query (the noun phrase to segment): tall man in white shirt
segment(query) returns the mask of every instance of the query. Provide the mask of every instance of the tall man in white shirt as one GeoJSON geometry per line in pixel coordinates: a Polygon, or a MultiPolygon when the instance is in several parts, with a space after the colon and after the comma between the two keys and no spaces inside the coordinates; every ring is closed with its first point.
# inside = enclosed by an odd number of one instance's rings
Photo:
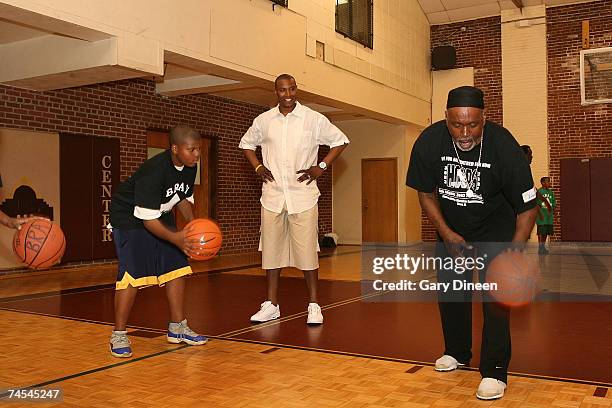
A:
{"type": "Polygon", "coordinates": [[[309,292],[309,299],[307,324],[322,324],[323,318],[317,298],[318,262],[318,198],[320,194],[316,181],[342,152],[349,142],[347,137],[323,115],[301,104],[296,100],[297,88],[296,81],[291,75],[282,74],[275,81],[275,90],[278,100],[278,105],[258,116],[242,138],[239,146],[256,172],[263,180],[261,203],[261,227],[260,250],[262,254],[262,268],[267,271],[268,298],[261,306],[260,310],[250,318],[252,322],[263,322],[279,318],[281,313],[278,301],[278,281],[282,267],[294,267],[303,271],[309,292]],[[319,145],[328,145],[331,149],[321,162],[317,163],[319,145]],[[259,160],[255,153],[257,146],[262,148],[263,164],[259,160]]]}

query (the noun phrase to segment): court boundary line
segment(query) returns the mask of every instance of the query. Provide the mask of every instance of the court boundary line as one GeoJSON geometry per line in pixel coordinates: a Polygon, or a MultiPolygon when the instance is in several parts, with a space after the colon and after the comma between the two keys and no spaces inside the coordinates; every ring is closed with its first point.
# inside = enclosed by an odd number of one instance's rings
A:
{"type": "MultiPolygon", "coordinates": [[[[259,324],[252,323],[248,326],[244,327],[217,335],[224,337],[242,334],[244,332],[254,331],[281,323],[285,321],[292,320],[306,316],[308,312],[299,312],[287,316],[283,318],[272,321],[259,324]]],[[[0,306],[0,310],[17,313],[21,313],[62,319],[109,326],[114,326],[114,322],[106,322],[98,320],[94,320],[68,316],[58,315],[33,311],[16,309],[0,306]]],[[[323,306],[322,310],[328,309],[357,301],[363,298],[367,298],[379,295],[378,292],[373,294],[345,299],[323,306]]],[[[159,329],[133,325],[126,325],[126,328],[166,333],[166,329],[159,329]]],[[[203,334],[207,337],[213,338],[213,336],[203,334]]]]}
{"type": "MultiPolygon", "coordinates": [[[[186,344],[168,350],[164,350],[151,354],[104,366],[88,370],[62,377],[23,387],[15,387],[14,390],[27,390],[39,388],[49,385],[81,377],[125,365],[142,361],[151,358],[181,350],[190,346],[186,344]]],[[[11,395],[11,392],[6,392],[0,395],[0,401],[11,395]]]]}
{"type": "MultiPolygon", "coordinates": [[[[67,289],[56,291],[51,291],[25,295],[20,295],[12,297],[8,297],[0,298],[0,304],[27,300],[31,300],[64,295],[70,295],[78,293],[84,293],[104,290],[115,287],[115,282],[106,284],[87,286],[67,289]]],[[[252,264],[230,267],[221,268],[208,271],[195,272],[187,276],[187,278],[198,278],[210,275],[219,275],[223,273],[255,268],[259,267],[261,270],[261,263],[256,264],[252,264]]],[[[331,253],[319,255],[319,258],[327,258],[335,256],[341,256],[354,254],[364,252],[360,250],[361,251],[349,251],[338,254],[331,253]]],[[[338,281],[333,279],[319,279],[323,280],[338,281]]],[[[243,275],[246,276],[259,276],[257,275],[243,275]]],[[[294,277],[284,277],[287,278],[296,278],[294,277]]]]}
{"type": "MultiPolygon", "coordinates": [[[[257,330],[269,327],[307,316],[308,312],[306,311],[302,311],[291,315],[270,321],[257,324],[252,322],[251,326],[218,335],[226,337],[238,335],[257,330]]],[[[380,295],[382,293],[373,293],[375,294],[364,295],[335,302],[327,305],[321,306],[321,310],[326,310],[341,306],[361,300],[380,295]]]]}
{"type": "MultiPolygon", "coordinates": [[[[276,347],[323,353],[385,361],[411,364],[414,365],[435,366],[435,363],[422,361],[372,355],[351,352],[314,348],[310,347],[287,344],[244,339],[233,337],[225,337],[222,335],[210,335],[204,334],[207,338],[217,340],[255,344],[276,347]]],[[[558,377],[509,371],[507,376],[553,381],[586,385],[598,387],[612,388],[612,383],[562,377],[558,377]]],[[[0,307],[0,310],[17,313],[21,313],[81,322],[112,326],[112,323],[63,316],[53,315],[27,311],[15,310],[0,307]]],[[[127,325],[128,328],[166,333],[166,330],[139,326],[127,325]]],[[[165,350],[155,354],[163,354],[180,349],[188,348],[188,345],[183,345],[171,350],[165,350]]],[[[467,367],[465,366],[457,369],[468,371],[479,371],[478,367],[467,367]]],[[[116,366],[129,363],[131,361],[142,359],[147,356],[144,356],[124,362],[117,363],[111,366],[116,366]]],[[[5,397],[0,396],[0,400],[5,397]]]]}
{"type": "MultiPolygon", "coordinates": [[[[268,342],[228,337],[208,336],[213,339],[256,344],[268,346],[300,350],[347,356],[402,363],[407,363],[413,365],[435,366],[435,363],[391,357],[378,356],[359,353],[348,352],[333,350],[313,348],[304,346],[292,345],[281,343],[268,342]]],[[[586,385],[600,387],[612,388],[612,383],[594,381],[568,378],[516,372],[509,371],[508,376],[561,382],[581,384],[586,385]]],[[[479,367],[463,367],[457,368],[458,370],[479,372],[479,367]]]]}

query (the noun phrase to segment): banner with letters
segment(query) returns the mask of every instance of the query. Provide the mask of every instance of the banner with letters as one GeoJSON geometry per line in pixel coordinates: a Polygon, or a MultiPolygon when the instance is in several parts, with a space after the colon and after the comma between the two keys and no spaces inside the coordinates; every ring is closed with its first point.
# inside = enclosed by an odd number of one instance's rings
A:
{"type": "MultiPolygon", "coordinates": [[[[61,263],[116,258],[111,232],[107,229],[112,191],[119,184],[120,160],[120,145],[118,139],[75,134],[38,132],[10,129],[0,129],[0,175],[3,184],[0,190],[0,209],[11,216],[38,214],[49,218],[60,225],[66,237],[67,247],[61,263]]],[[[20,268],[21,264],[12,252],[12,241],[15,230],[0,227],[0,270],[20,268]]]]}

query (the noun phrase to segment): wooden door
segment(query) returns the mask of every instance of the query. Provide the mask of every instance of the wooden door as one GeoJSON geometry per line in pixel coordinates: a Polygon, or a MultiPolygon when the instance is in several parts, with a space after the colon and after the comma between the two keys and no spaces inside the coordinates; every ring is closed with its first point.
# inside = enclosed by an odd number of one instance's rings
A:
{"type": "Polygon", "coordinates": [[[362,241],[371,243],[378,242],[397,242],[398,231],[397,174],[397,158],[381,158],[379,159],[362,159],[362,241]]]}
{"type": "Polygon", "coordinates": [[[596,242],[612,242],[612,158],[594,158],[590,160],[590,224],[591,241],[596,242]]]}
{"type": "Polygon", "coordinates": [[[589,159],[562,159],[560,163],[561,175],[561,229],[562,241],[569,241],[586,242],[591,241],[590,194],[590,163],[589,159]]]}

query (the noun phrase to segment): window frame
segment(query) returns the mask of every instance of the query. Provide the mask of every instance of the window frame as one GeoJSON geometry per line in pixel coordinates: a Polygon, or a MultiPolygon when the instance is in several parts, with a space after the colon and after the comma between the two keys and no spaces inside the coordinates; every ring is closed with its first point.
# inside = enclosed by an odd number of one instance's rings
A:
{"type": "Polygon", "coordinates": [[[588,63],[585,61],[589,55],[604,53],[608,54],[612,54],[612,47],[604,47],[602,48],[597,48],[582,50],[580,52],[580,81],[581,101],[581,105],[584,106],[598,104],[605,104],[612,103],[612,98],[587,99],[586,90],[586,75],[585,70],[588,63]]]}
{"type": "Polygon", "coordinates": [[[373,21],[374,9],[373,0],[364,0],[367,8],[366,13],[367,11],[368,20],[365,29],[367,29],[367,39],[363,41],[355,34],[353,24],[353,10],[354,0],[347,0],[349,17],[348,18],[348,32],[343,32],[339,25],[338,14],[338,0],[336,0],[335,13],[335,31],[340,34],[360,44],[369,49],[373,49],[373,30],[374,32],[373,21]]]}

